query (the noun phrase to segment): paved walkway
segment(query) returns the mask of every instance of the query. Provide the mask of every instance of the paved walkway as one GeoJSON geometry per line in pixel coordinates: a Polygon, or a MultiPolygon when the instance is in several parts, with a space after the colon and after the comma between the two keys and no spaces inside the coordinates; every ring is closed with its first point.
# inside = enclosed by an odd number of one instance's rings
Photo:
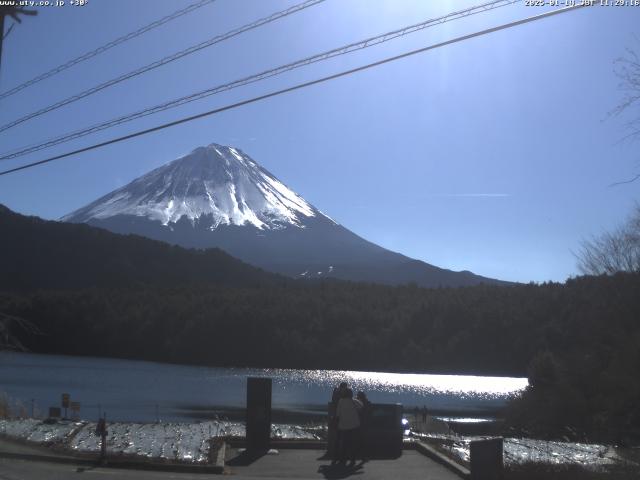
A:
{"type": "MultiPolygon", "coordinates": [[[[460,477],[417,451],[405,450],[400,458],[387,460],[372,460],[354,468],[342,466],[332,466],[330,461],[323,458],[324,451],[309,449],[280,449],[277,454],[269,454],[247,461],[233,449],[227,450],[225,473],[238,480],[297,479],[301,480],[322,479],[387,480],[391,479],[410,480],[460,480],[460,477]]],[[[91,463],[72,460],[66,457],[64,463],[57,463],[53,457],[63,457],[46,448],[20,444],[0,439],[0,476],[0,480],[50,480],[103,478],[141,480],[160,479],[189,480],[213,478],[221,479],[219,475],[203,473],[185,473],[131,469],[94,467],[91,463]],[[24,458],[8,458],[2,454],[21,454],[24,458]]]]}
{"type": "Polygon", "coordinates": [[[263,480],[276,479],[338,479],[351,478],[359,480],[387,480],[391,479],[412,480],[460,480],[460,477],[415,450],[405,450],[400,458],[385,460],[372,460],[362,465],[358,463],[354,469],[343,466],[331,466],[331,461],[323,458],[325,452],[320,450],[294,449],[281,449],[277,455],[268,454],[245,466],[234,465],[234,455],[232,451],[227,457],[227,466],[230,473],[237,479],[248,479],[255,478],[263,480]]]}
{"type": "Polygon", "coordinates": [[[138,470],[127,470],[111,468],[96,468],[89,466],[83,466],[35,461],[0,458],[0,480],[92,480],[108,479],[113,480],[119,479],[128,480],[198,480],[213,479],[220,480],[225,477],[213,474],[202,474],[196,473],[188,474],[169,472],[157,472],[138,470]]]}
{"type": "Polygon", "coordinates": [[[60,458],[74,458],[71,456],[62,454],[44,446],[32,445],[25,442],[17,442],[0,438],[0,454],[16,454],[26,456],[42,457],[43,458],[47,457],[60,458]]]}
{"type": "MultiPolygon", "coordinates": [[[[277,455],[269,455],[245,467],[229,467],[228,474],[235,480],[320,479],[388,480],[393,479],[410,480],[414,479],[429,480],[460,480],[457,476],[415,451],[406,451],[399,460],[374,460],[357,469],[348,469],[344,467],[331,467],[329,463],[318,458],[323,452],[308,450],[286,450],[277,455]]],[[[97,479],[104,478],[129,480],[192,480],[219,479],[224,477],[212,474],[164,472],[104,468],[0,458],[0,480],[38,480],[97,479]]]]}

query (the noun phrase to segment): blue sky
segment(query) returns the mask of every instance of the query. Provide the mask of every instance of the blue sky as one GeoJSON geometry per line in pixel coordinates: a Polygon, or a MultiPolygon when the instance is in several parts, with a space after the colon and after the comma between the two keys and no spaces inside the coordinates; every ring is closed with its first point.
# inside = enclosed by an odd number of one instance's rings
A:
{"type": "MultiPolygon", "coordinates": [[[[639,183],[610,188],[611,183],[632,177],[640,168],[639,142],[623,142],[625,117],[609,118],[608,114],[622,99],[613,63],[629,47],[640,49],[640,7],[610,7],[582,9],[421,54],[367,71],[106,148],[0,178],[0,202],[21,213],[55,219],[199,146],[215,142],[239,147],[318,208],[358,234],[389,249],[444,267],[513,281],[560,281],[577,274],[574,254],[581,240],[622,223],[638,198],[639,183]]],[[[207,49],[0,134],[0,153],[367,37],[480,3],[467,1],[329,0],[319,5],[207,49]]],[[[42,8],[38,17],[25,19],[5,40],[0,78],[2,91],[190,3],[174,0],[90,0],[85,7],[42,8]]],[[[188,46],[297,3],[293,0],[220,0],[0,102],[1,124],[188,46]]],[[[1,167],[14,166],[362,64],[543,11],[520,4],[438,26],[382,45],[228,92],[13,161],[3,161],[1,167]]]]}

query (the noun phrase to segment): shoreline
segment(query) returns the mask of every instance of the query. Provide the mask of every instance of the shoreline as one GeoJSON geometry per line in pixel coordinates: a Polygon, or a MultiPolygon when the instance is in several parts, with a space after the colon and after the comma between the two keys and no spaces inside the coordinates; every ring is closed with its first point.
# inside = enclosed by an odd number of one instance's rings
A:
{"type": "Polygon", "coordinates": [[[103,356],[63,353],[37,352],[33,351],[25,352],[7,350],[0,351],[0,355],[40,356],[59,357],[70,359],[77,359],[101,361],[105,360],[124,363],[133,362],[155,366],[167,366],[178,367],[235,370],[246,370],[260,372],[279,372],[316,371],[337,372],[347,374],[354,373],[358,374],[375,373],[393,375],[411,375],[449,377],[447,376],[523,380],[527,378],[526,372],[519,372],[520,374],[491,371],[487,372],[471,371],[453,371],[446,369],[430,371],[421,371],[404,369],[388,370],[380,369],[376,370],[355,368],[340,370],[333,368],[307,367],[301,366],[265,366],[213,364],[180,362],[174,362],[167,360],[148,359],[139,357],[103,356]]]}
{"type": "MultiPolygon", "coordinates": [[[[240,422],[211,421],[190,423],[178,422],[158,423],[108,422],[107,452],[109,456],[120,458],[138,458],[148,461],[171,462],[184,464],[203,465],[209,461],[214,438],[243,440],[245,433],[244,424],[240,422]]],[[[95,435],[95,422],[63,420],[59,422],[51,423],[36,419],[0,419],[0,437],[29,446],[47,449],[57,454],[75,457],[89,456],[94,458],[100,450],[99,438],[95,435]]],[[[525,438],[504,438],[505,464],[520,465],[531,463],[545,464],[580,465],[587,468],[597,468],[621,464],[630,460],[631,454],[623,449],[608,445],[548,441],[525,438]]],[[[463,435],[442,430],[438,433],[423,433],[413,432],[404,438],[421,441],[436,445],[454,459],[463,464],[469,462],[469,447],[472,440],[487,437],[482,435],[463,435]]],[[[321,442],[327,427],[320,425],[312,427],[272,424],[272,441],[321,442]]],[[[638,460],[631,462],[638,465],[638,460]]]]}

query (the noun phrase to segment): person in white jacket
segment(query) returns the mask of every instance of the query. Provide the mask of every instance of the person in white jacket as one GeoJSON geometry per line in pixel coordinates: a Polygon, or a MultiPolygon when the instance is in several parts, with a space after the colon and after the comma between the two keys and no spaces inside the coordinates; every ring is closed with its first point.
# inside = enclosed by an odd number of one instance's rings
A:
{"type": "Polygon", "coordinates": [[[360,422],[359,411],[362,407],[362,403],[358,400],[353,398],[353,391],[350,389],[346,389],[341,392],[341,397],[338,402],[336,412],[338,433],[338,456],[340,463],[345,464],[348,456],[352,467],[355,463],[355,458],[357,450],[358,433],[360,426],[360,422]]]}

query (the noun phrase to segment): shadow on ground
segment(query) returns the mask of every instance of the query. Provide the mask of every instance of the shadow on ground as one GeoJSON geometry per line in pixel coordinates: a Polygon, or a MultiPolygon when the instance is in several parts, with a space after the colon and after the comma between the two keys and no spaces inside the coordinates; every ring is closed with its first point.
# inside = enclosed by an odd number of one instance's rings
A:
{"type": "Polygon", "coordinates": [[[326,479],[342,479],[347,478],[354,475],[360,475],[364,473],[363,467],[365,463],[361,462],[351,466],[348,464],[339,463],[327,465],[322,465],[318,468],[318,472],[322,474],[326,479]]]}
{"type": "Polygon", "coordinates": [[[267,454],[268,452],[267,450],[253,451],[248,450],[244,450],[234,457],[225,462],[227,466],[248,466],[255,462],[267,454]]]}

